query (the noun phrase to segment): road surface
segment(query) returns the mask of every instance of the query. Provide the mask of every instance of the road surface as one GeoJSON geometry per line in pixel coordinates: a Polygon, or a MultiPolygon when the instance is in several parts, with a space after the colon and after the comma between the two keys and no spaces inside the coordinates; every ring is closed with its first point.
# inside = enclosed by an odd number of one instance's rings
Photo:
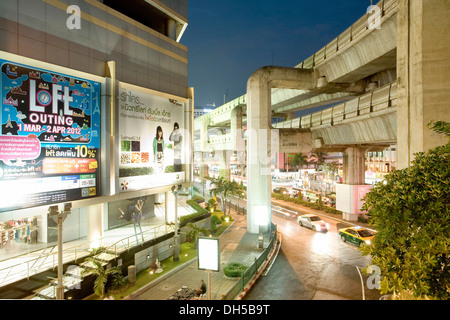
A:
{"type": "Polygon", "coordinates": [[[361,269],[371,264],[371,257],[361,255],[356,246],[341,241],[337,234],[339,229],[349,226],[350,224],[324,217],[321,218],[329,224],[329,231],[325,233],[313,231],[298,225],[296,218],[297,212],[274,206],[272,213],[272,220],[277,226],[282,235],[282,244],[277,258],[271,267],[268,273],[260,278],[246,296],[245,300],[363,300],[363,289],[362,282],[364,286],[364,299],[369,300],[377,300],[381,297],[378,290],[369,288],[367,284],[368,276],[362,274],[363,282],[358,271],[357,267],[361,269]]]}

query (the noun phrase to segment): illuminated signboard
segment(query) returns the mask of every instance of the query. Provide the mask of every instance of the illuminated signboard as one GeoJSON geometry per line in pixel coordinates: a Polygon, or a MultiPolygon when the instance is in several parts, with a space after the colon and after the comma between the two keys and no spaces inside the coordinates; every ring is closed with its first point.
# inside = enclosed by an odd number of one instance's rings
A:
{"type": "Polygon", "coordinates": [[[100,83],[19,64],[10,61],[0,60],[1,71],[0,78],[0,95],[2,109],[0,113],[1,126],[0,147],[0,211],[30,207],[97,196],[99,191],[100,133],[100,83]]]}
{"type": "Polygon", "coordinates": [[[117,149],[119,160],[119,174],[120,192],[179,184],[185,181],[185,154],[188,144],[190,133],[185,129],[184,118],[186,102],[158,94],[147,89],[136,87],[119,82],[119,106],[118,110],[119,124],[119,145],[117,149]],[[175,124],[179,127],[176,131],[175,124]]]}
{"type": "Polygon", "coordinates": [[[202,237],[198,237],[198,269],[202,270],[219,271],[220,262],[219,259],[220,254],[219,251],[219,238],[202,237]]]}

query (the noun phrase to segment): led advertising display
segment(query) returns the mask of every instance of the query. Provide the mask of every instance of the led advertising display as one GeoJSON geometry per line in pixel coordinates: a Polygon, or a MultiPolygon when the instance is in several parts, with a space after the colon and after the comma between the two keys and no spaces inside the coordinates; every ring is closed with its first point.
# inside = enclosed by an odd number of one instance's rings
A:
{"type": "Polygon", "coordinates": [[[100,83],[19,64],[0,59],[1,72],[0,77],[1,120],[0,155],[0,211],[37,206],[92,197],[99,195],[100,131],[100,83]]]}

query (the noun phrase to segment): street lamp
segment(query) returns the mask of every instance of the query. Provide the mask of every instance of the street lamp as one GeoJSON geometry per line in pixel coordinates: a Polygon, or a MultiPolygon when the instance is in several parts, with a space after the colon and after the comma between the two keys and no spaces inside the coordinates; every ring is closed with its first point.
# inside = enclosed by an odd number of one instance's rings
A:
{"type": "Polygon", "coordinates": [[[64,300],[64,296],[63,273],[63,258],[62,235],[62,225],[64,221],[71,212],[72,204],[70,203],[64,203],[64,210],[60,212],[58,210],[58,205],[50,206],[49,209],[49,215],[53,218],[54,222],[58,224],[58,276],[56,292],[56,300],[64,300]]]}
{"type": "Polygon", "coordinates": [[[178,222],[178,194],[182,187],[181,183],[180,185],[176,185],[172,186],[171,190],[175,198],[175,229],[174,242],[174,246],[173,261],[179,261],[179,255],[180,247],[179,242],[178,227],[179,229],[178,222]]]}

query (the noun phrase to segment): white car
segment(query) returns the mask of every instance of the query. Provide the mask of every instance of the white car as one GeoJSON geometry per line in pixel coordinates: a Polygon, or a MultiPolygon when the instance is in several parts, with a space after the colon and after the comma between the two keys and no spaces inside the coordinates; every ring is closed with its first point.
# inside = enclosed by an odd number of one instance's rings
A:
{"type": "Polygon", "coordinates": [[[319,216],[312,214],[305,214],[307,215],[302,215],[297,218],[299,225],[302,226],[310,228],[315,231],[328,231],[329,225],[329,224],[324,222],[319,216]]]}

